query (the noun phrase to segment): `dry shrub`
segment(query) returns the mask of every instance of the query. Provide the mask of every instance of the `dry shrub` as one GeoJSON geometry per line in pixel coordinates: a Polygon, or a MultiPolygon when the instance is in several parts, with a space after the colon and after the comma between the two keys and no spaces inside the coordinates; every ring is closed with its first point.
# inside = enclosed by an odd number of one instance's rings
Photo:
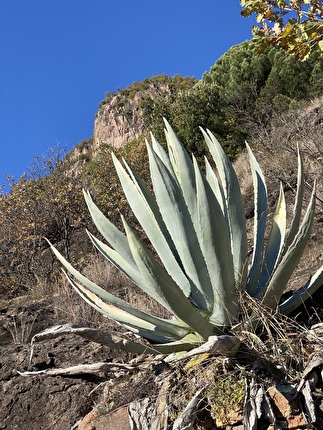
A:
{"type": "Polygon", "coordinates": [[[252,200],[253,186],[253,181],[250,167],[249,158],[246,151],[242,152],[234,163],[234,168],[239,180],[241,191],[244,197],[250,197],[252,200]]]}
{"type": "Polygon", "coordinates": [[[284,186],[293,190],[295,189],[297,173],[297,146],[299,146],[303,157],[305,170],[305,181],[308,189],[311,189],[315,178],[317,181],[317,211],[322,214],[323,208],[323,97],[311,102],[306,109],[296,110],[284,116],[278,118],[272,122],[271,131],[262,131],[259,135],[258,140],[254,142],[257,158],[264,169],[265,175],[277,181],[282,181],[284,186]]]}
{"type": "Polygon", "coordinates": [[[54,278],[53,279],[49,278],[42,278],[37,276],[36,279],[36,285],[31,288],[30,288],[28,297],[32,300],[41,300],[45,298],[49,298],[54,296],[59,291],[60,287],[60,279],[54,278]]]}
{"type": "MultiPolygon", "coordinates": [[[[268,184],[269,193],[278,188],[279,182],[282,182],[286,190],[294,192],[296,188],[297,172],[297,145],[300,148],[304,162],[305,174],[305,181],[308,189],[311,189],[315,178],[317,181],[317,210],[321,215],[323,211],[323,97],[314,101],[305,109],[297,110],[273,120],[271,126],[270,130],[259,128],[255,133],[256,137],[250,143],[258,161],[262,168],[268,184]]],[[[252,179],[250,173],[249,164],[246,153],[242,153],[234,165],[239,178],[243,194],[248,194],[252,188],[252,179]]]]}
{"type": "Polygon", "coordinates": [[[29,315],[23,311],[16,315],[9,315],[6,322],[4,326],[9,332],[15,345],[25,344],[29,342],[30,340],[33,327],[36,317],[34,319],[30,319],[29,315]]]}
{"type": "Polygon", "coordinates": [[[241,360],[246,353],[246,363],[261,359],[265,363],[280,370],[284,379],[293,380],[303,369],[308,357],[313,351],[316,345],[310,344],[307,340],[307,328],[300,324],[294,319],[282,314],[275,310],[265,308],[262,304],[245,293],[240,294],[240,300],[243,323],[237,325],[231,330],[238,339],[243,343],[238,354],[241,360]]]}
{"type": "Polygon", "coordinates": [[[240,366],[236,360],[210,354],[200,354],[184,361],[178,363],[171,368],[171,385],[168,392],[170,415],[171,420],[175,421],[198,390],[202,389],[202,397],[198,405],[197,424],[201,418],[204,423],[207,416],[214,420],[219,427],[230,426],[241,420],[245,393],[245,368],[240,366]]]}

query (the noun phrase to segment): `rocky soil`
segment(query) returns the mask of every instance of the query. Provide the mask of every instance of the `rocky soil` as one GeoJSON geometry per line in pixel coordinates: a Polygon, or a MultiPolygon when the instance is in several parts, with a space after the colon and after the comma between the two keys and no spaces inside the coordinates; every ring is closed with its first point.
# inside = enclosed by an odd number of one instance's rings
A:
{"type": "MultiPolygon", "coordinates": [[[[67,319],[58,315],[52,299],[48,299],[0,308],[0,394],[2,401],[0,412],[0,429],[102,430],[123,430],[146,429],[152,430],[183,429],[182,424],[176,428],[176,408],[185,409],[189,398],[184,395],[195,389],[191,382],[203,385],[213,381],[215,388],[217,383],[215,377],[225,370],[223,357],[203,356],[192,363],[187,360],[179,365],[168,365],[160,358],[148,360],[118,352],[76,336],[63,336],[34,343],[33,360],[29,363],[31,348],[29,341],[33,335],[54,325],[69,323],[67,319]],[[54,376],[41,374],[24,376],[17,372],[52,370],[83,364],[91,364],[96,362],[113,363],[115,368],[99,372],[54,376]],[[133,366],[133,370],[116,369],[116,364],[133,366]]],[[[323,428],[323,388],[322,381],[323,353],[317,368],[313,387],[317,422],[308,428],[302,412],[291,410],[290,398],[296,393],[290,391],[291,385],[286,381],[277,385],[277,376],[265,359],[258,360],[255,355],[251,360],[258,368],[255,378],[248,378],[245,373],[242,380],[256,381],[267,390],[278,423],[290,429],[323,428]]],[[[243,413],[241,408],[226,410],[224,417],[232,422],[226,425],[222,418],[211,418],[210,409],[204,400],[200,405],[192,430],[238,429],[250,429],[242,426],[243,413]]],[[[225,375],[222,381],[229,380],[233,398],[234,394],[235,375],[241,372],[241,363],[245,363],[245,350],[233,360],[232,376],[228,379],[225,375]]],[[[262,416],[257,425],[258,430],[270,430],[270,420],[262,416]]],[[[320,292],[315,298],[316,311],[322,313],[319,302],[323,297],[320,292]]],[[[225,385],[213,389],[218,391],[219,401],[223,401],[225,385]]]]}
{"type": "Polygon", "coordinates": [[[102,388],[99,383],[107,380],[108,375],[75,375],[71,377],[58,376],[52,377],[46,375],[26,376],[21,376],[18,372],[41,370],[47,368],[66,367],[78,364],[92,363],[98,361],[112,361],[115,353],[103,346],[75,337],[65,338],[61,337],[36,344],[31,366],[29,365],[30,347],[29,341],[32,335],[53,325],[68,322],[58,318],[50,299],[21,306],[16,306],[0,309],[0,396],[2,400],[0,411],[0,429],[28,429],[32,430],[49,429],[66,430],[77,427],[77,423],[92,410],[102,396],[102,388]]]}

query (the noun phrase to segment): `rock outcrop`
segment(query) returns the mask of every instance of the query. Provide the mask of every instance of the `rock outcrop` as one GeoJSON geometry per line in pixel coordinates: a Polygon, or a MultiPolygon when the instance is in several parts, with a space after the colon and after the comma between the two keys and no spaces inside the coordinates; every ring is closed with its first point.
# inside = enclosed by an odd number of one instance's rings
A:
{"type": "Polygon", "coordinates": [[[151,83],[149,87],[136,93],[131,97],[122,93],[112,96],[102,104],[97,114],[94,125],[93,142],[93,151],[95,154],[101,143],[106,143],[115,147],[120,147],[126,142],[139,137],[147,131],[149,125],[144,120],[143,116],[142,101],[149,99],[154,100],[156,97],[170,93],[170,87],[166,84],[155,84],[151,83]]]}

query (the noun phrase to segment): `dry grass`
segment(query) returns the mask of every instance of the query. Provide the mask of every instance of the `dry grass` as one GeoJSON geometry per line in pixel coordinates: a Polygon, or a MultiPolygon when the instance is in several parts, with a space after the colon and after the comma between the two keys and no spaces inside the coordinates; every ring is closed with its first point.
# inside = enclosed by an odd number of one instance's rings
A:
{"type": "Polygon", "coordinates": [[[250,356],[252,360],[261,359],[278,369],[284,379],[292,380],[298,377],[298,373],[303,370],[309,355],[313,352],[315,345],[308,344],[307,337],[307,333],[308,329],[294,319],[273,310],[265,308],[262,304],[248,295],[243,293],[240,298],[242,313],[242,318],[243,323],[239,324],[232,329],[233,334],[240,339],[242,346],[240,353],[243,357],[244,353],[250,356]]]}
{"type": "Polygon", "coordinates": [[[295,190],[297,166],[297,146],[299,146],[304,160],[305,174],[305,180],[308,189],[311,189],[315,178],[317,181],[317,211],[323,212],[323,101],[323,97],[314,101],[305,109],[297,110],[274,121],[273,122],[270,132],[264,132],[259,136],[259,140],[254,142],[257,157],[263,167],[265,174],[270,177],[272,181],[282,181],[284,186],[293,190],[295,190]]]}
{"type": "Polygon", "coordinates": [[[66,279],[62,279],[59,284],[59,288],[53,296],[53,303],[56,315],[58,320],[62,319],[76,325],[95,327],[102,325],[102,315],[83,300],[72,288],[66,279]]]}
{"type": "MultiPolygon", "coordinates": [[[[300,149],[304,160],[307,187],[311,188],[315,177],[318,181],[317,188],[318,206],[319,210],[323,210],[323,97],[314,101],[305,109],[296,110],[272,121],[271,129],[258,129],[255,133],[256,137],[249,142],[264,172],[266,178],[268,178],[270,186],[276,188],[281,180],[286,188],[295,189],[297,174],[297,145],[300,149]]],[[[248,164],[247,156],[244,152],[238,159],[235,166],[244,193],[245,195],[252,186],[252,181],[248,164]]]]}
{"type": "Polygon", "coordinates": [[[15,345],[26,344],[30,341],[31,335],[36,316],[33,320],[24,312],[20,312],[20,313],[16,315],[8,316],[7,320],[4,326],[9,332],[15,345]]]}

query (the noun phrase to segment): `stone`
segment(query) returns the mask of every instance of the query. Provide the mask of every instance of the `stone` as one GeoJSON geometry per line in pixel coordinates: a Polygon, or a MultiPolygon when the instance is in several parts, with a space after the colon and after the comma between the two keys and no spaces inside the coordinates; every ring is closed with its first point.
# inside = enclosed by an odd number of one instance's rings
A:
{"type": "Polygon", "coordinates": [[[127,407],[122,407],[112,412],[105,414],[100,412],[96,409],[90,412],[81,422],[78,427],[78,430],[131,430],[130,424],[129,420],[127,407]]]}
{"type": "Polygon", "coordinates": [[[268,388],[267,392],[271,398],[276,416],[278,420],[282,419],[286,420],[288,429],[295,429],[307,428],[307,424],[302,414],[297,411],[297,403],[293,402],[293,397],[295,393],[296,389],[292,386],[287,384],[280,384],[282,385],[273,386],[268,388]]]}

